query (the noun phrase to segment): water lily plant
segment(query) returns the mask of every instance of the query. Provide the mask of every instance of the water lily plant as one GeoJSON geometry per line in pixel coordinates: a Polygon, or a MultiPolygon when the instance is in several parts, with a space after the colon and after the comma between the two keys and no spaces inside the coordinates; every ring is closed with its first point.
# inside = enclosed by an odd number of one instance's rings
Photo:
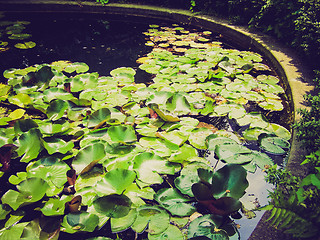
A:
{"type": "MultiPolygon", "coordinates": [[[[0,236],[5,239],[44,238],[57,239],[65,233],[70,234],[94,232],[108,225],[114,234],[129,230],[149,239],[191,239],[198,237],[213,239],[228,239],[239,234],[232,218],[238,218],[243,207],[241,200],[248,186],[247,173],[273,164],[272,154],[285,155],[290,146],[290,132],[285,128],[266,119],[265,112],[283,110],[283,89],[278,85],[279,81],[262,62],[262,57],[256,53],[222,48],[220,43],[209,40],[211,32],[193,33],[179,26],[161,27],[153,25],[146,34],[150,39],[148,44],[154,47],[150,53],[138,60],[140,69],[150,73],[150,79],[144,83],[135,83],[136,68],[122,67],[112,70],[109,76],[100,76],[97,72],[89,73],[89,67],[86,63],[63,61],[31,66],[23,69],[9,69],[4,72],[6,83],[0,84],[1,100],[0,141],[1,180],[10,183],[9,188],[1,192],[0,217],[1,228],[0,236]],[[201,152],[210,153],[213,159],[204,157],[201,152]],[[202,122],[203,117],[212,122],[202,122]],[[224,166],[218,168],[218,162],[224,166]]],[[[106,237],[97,237],[91,239],[109,239],[106,237]]]]}

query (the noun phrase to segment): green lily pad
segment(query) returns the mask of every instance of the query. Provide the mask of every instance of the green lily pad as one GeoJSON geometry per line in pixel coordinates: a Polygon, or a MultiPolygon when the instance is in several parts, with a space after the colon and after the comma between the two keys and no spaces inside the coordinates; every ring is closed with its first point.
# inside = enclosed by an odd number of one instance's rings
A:
{"type": "Polygon", "coordinates": [[[189,216],[196,211],[196,208],[190,204],[191,200],[192,199],[183,196],[177,189],[173,188],[162,188],[155,194],[154,198],[161,206],[169,211],[172,215],[179,216],[189,216]]]}
{"type": "Polygon", "coordinates": [[[151,200],[155,199],[154,198],[155,191],[150,187],[145,187],[141,188],[137,186],[138,185],[134,183],[128,187],[127,188],[123,194],[130,198],[134,206],[138,207],[144,205],[145,205],[145,199],[151,200]]]}
{"type": "Polygon", "coordinates": [[[65,162],[59,160],[58,158],[49,156],[51,157],[49,157],[43,158],[33,163],[30,163],[27,168],[28,177],[35,177],[40,178],[47,181],[51,181],[56,187],[61,188],[67,181],[67,173],[70,168],[65,162]]]}
{"type": "Polygon", "coordinates": [[[29,38],[33,35],[25,33],[24,33],[15,33],[17,34],[12,34],[8,37],[9,39],[18,40],[24,40],[29,38]]]}
{"type": "Polygon", "coordinates": [[[194,196],[191,188],[193,184],[199,182],[200,180],[199,176],[198,175],[198,169],[200,168],[204,169],[208,169],[212,168],[209,165],[202,162],[192,162],[184,167],[181,172],[179,177],[177,177],[174,181],[175,185],[179,190],[182,193],[188,195],[192,198],[194,196]]]}
{"type": "Polygon", "coordinates": [[[265,101],[261,102],[258,103],[258,105],[262,108],[266,110],[278,111],[282,111],[284,108],[281,100],[273,99],[266,99],[265,101]]]}
{"type": "Polygon", "coordinates": [[[124,169],[115,169],[106,173],[102,180],[98,182],[95,186],[96,193],[100,196],[108,195],[111,194],[115,193],[117,194],[121,194],[132,184],[136,177],[136,175],[134,171],[132,171],[124,169]]]}
{"type": "Polygon", "coordinates": [[[163,181],[163,180],[159,174],[169,174],[173,175],[175,172],[175,166],[171,164],[167,161],[156,155],[152,153],[145,152],[140,154],[135,157],[133,161],[134,163],[133,168],[137,173],[137,178],[141,181],[148,184],[154,184],[159,183],[160,185],[163,181]]]}
{"type": "Polygon", "coordinates": [[[217,228],[215,223],[212,219],[210,215],[205,215],[200,217],[199,217],[190,223],[188,230],[188,238],[193,238],[197,239],[201,237],[207,237],[208,239],[217,240],[228,240],[229,238],[228,234],[223,230],[217,228]]]}
{"type": "Polygon", "coordinates": [[[237,142],[233,139],[227,137],[219,136],[215,134],[210,134],[206,139],[206,141],[208,145],[208,150],[213,151],[215,151],[218,145],[219,146],[225,144],[237,144],[237,142]]]}
{"type": "Polygon", "coordinates": [[[105,148],[103,144],[98,142],[87,146],[79,151],[72,163],[73,168],[75,169],[78,174],[82,174],[89,171],[92,167],[102,159],[105,157],[105,148]]]}
{"type": "Polygon", "coordinates": [[[130,144],[138,140],[137,139],[137,138],[134,130],[132,126],[128,125],[120,125],[116,126],[111,126],[108,130],[108,134],[113,142],[121,143],[126,144],[130,144]]]}
{"type": "Polygon", "coordinates": [[[16,95],[10,96],[8,99],[10,103],[18,106],[23,108],[27,106],[32,104],[32,98],[28,95],[23,93],[19,93],[16,95]]]}
{"type": "Polygon", "coordinates": [[[65,90],[60,88],[54,88],[56,87],[48,89],[43,92],[44,96],[44,100],[47,102],[50,102],[55,99],[68,100],[70,100],[74,98],[74,96],[70,93],[66,91],[65,90]]]}
{"type": "Polygon", "coordinates": [[[178,146],[181,146],[184,142],[188,140],[188,135],[183,134],[181,131],[177,130],[172,130],[174,131],[164,132],[158,132],[157,131],[156,136],[166,140],[167,141],[178,146]]]}
{"type": "Polygon", "coordinates": [[[26,111],[27,110],[21,109],[17,109],[15,110],[8,115],[8,117],[12,119],[12,120],[16,120],[22,118],[24,115],[26,111]]]}
{"type": "Polygon", "coordinates": [[[69,197],[55,198],[50,198],[41,209],[41,212],[46,216],[55,216],[64,215],[65,209],[65,204],[73,199],[72,198],[71,196],[67,196],[69,197]]]}
{"type": "Polygon", "coordinates": [[[251,152],[251,150],[244,146],[239,144],[231,144],[227,143],[225,144],[219,145],[215,148],[215,152],[218,158],[225,161],[230,157],[234,156],[236,154],[250,154],[251,152]]]}
{"type": "Polygon", "coordinates": [[[141,233],[146,229],[151,234],[160,234],[166,230],[169,226],[169,219],[170,217],[168,213],[163,209],[157,206],[151,206],[146,205],[139,207],[137,210],[137,217],[135,222],[133,223],[132,228],[135,232],[141,233]]]}
{"type": "Polygon", "coordinates": [[[284,127],[278,124],[272,123],[265,129],[267,130],[271,133],[272,133],[278,136],[279,137],[284,139],[288,141],[291,139],[291,133],[284,127]]]}
{"type": "Polygon", "coordinates": [[[108,216],[106,217],[117,218],[121,218],[129,214],[131,207],[132,202],[129,198],[124,195],[112,194],[110,195],[104,196],[96,199],[93,203],[94,209],[101,214],[108,216]]]}
{"type": "Polygon", "coordinates": [[[26,205],[41,200],[44,196],[49,186],[45,181],[40,178],[28,178],[20,183],[17,187],[18,191],[13,190],[9,190],[3,195],[1,199],[3,204],[7,204],[15,210],[16,210],[22,205],[26,205]]]}
{"type": "Polygon", "coordinates": [[[39,130],[37,129],[32,128],[27,132],[24,133],[18,138],[17,143],[18,149],[16,150],[18,154],[18,156],[22,156],[21,160],[19,161],[24,162],[28,162],[36,158],[39,154],[42,149],[41,138],[41,134],[39,130]]]}
{"type": "Polygon", "coordinates": [[[19,172],[15,175],[11,175],[8,180],[11,184],[16,185],[23,181],[27,179],[27,173],[25,172],[19,172]]]}
{"type": "Polygon", "coordinates": [[[183,234],[178,227],[170,224],[166,230],[160,234],[148,234],[148,239],[151,240],[164,240],[168,239],[183,240],[185,239],[183,234]]]}
{"type": "Polygon", "coordinates": [[[88,118],[88,125],[87,123],[88,128],[90,128],[95,127],[104,123],[110,119],[111,117],[111,113],[109,109],[107,108],[102,108],[92,113],[88,118]]]}
{"type": "Polygon", "coordinates": [[[270,134],[261,134],[259,137],[258,142],[260,146],[260,148],[267,152],[274,154],[281,155],[285,154],[289,148],[290,147],[290,143],[286,140],[277,136],[270,134]]]}
{"type": "Polygon", "coordinates": [[[58,99],[52,101],[47,109],[46,113],[49,119],[53,121],[55,121],[63,117],[66,111],[69,107],[68,103],[67,102],[63,100],[58,99]]]}
{"type": "Polygon", "coordinates": [[[128,229],[135,221],[137,217],[137,210],[134,208],[132,208],[129,213],[125,216],[120,218],[111,218],[110,222],[111,226],[111,231],[114,233],[121,232],[128,229]]]}
{"type": "Polygon", "coordinates": [[[28,42],[18,43],[14,45],[16,48],[21,49],[30,49],[35,47],[36,45],[36,43],[31,41],[28,42]]]}
{"type": "Polygon", "coordinates": [[[86,212],[79,212],[75,213],[70,213],[66,215],[65,216],[63,220],[62,226],[66,225],[70,228],[75,232],[81,231],[82,232],[93,232],[96,228],[97,227],[99,222],[99,218],[97,215],[86,212]]]}
{"type": "Polygon", "coordinates": [[[48,152],[51,155],[58,152],[65,154],[69,151],[73,149],[74,145],[74,143],[70,141],[68,142],[67,142],[60,138],[44,138],[42,142],[44,147],[48,152]]]}
{"type": "Polygon", "coordinates": [[[64,71],[68,73],[71,73],[75,71],[78,73],[84,73],[88,71],[89,70],[89,66],[85,63],[79,62],[75,62],[73,63],[72,63],[68,65],[64,68],[64,71]]]}
{"type": "Polygon", "coordinates": [[[193,130],[190,132],[189,141],[191,145],[199,149],[207,149],[208,146],[207,145],[206,138],[213,133],[210,129],[201,127],[203,128],[197,128],[193,130]]]}
{"type": "Polygon", "coordinates": [[[231,197],[237,199],[241,198],[244,195],[245,191],[249,184],[246,178],[247,174],[246,170],[244,170],[242,166],[234,164],[230,164],[225,166],[214,173],[212,177],[212,184],[211,189],[214,198],[231,197]]]}

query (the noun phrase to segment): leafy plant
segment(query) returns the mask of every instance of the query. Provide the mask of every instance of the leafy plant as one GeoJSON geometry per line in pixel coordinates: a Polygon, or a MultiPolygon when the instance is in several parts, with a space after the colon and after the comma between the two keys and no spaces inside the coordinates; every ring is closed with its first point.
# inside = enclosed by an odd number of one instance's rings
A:
{"type": "MultiPolygon", "coordinates": [[[[245,147],[241,130],[236,134],[221,127],[198,121],[204,116],[229,122],[233,121],[237,128],[261,128],[264,133],[273,134],[272,148],[261,140],[262,149],[269,150],[280,144],[286,152],[291,133],[279,125],[269,122],[263,115],[265,110],[258,108],[259,113],[247,113],[245,105],[264,102],[270,99],[279,99],[282,92],[277,85],[278,79],[271,75],[260,74],[262,57],[255,53],[221,48],[221,44],[210,40],[211,32],[194,33],[177,25],[167,29],[154,25],[146,34],[155,47],[166,42],[172,49],[154,50],[138,61],[142,63],[139,68],[154,75],[149,83],[134,84],[136,69],[121,67],[111,71],[109,77],[101,76],[97,73],[88,73],[89,67],[86,63],[62,61],[32,66],[24,69],[9,69],[4,72],[8,84],[0,85],[2,113],[0,145],[3,178],[7,177],[13,188],[6,191],[1,198],[0,214],[3,227],[0,236],[12,236],[16,239],[29,234],[29,230],[41,226],[47,218],[59,223],[45,234],[58,238],[59,232],[74,233],[92,232],[108,223],[114,233],[129,229],[140,234],[147,228],[149,240],[170,236],[182,239],[186,236],[228,237],[237,234],[230,217],[243,207],[240,201],[247,187],[246,170],[254,172],[257,167],[264,168],[273,163],[270,157],[259,151],[245,147]],[[46,217],[36,217],[25,224],[22,217],[15,220],[16,225],[11,224],[16,213],[25,208],[27,216],[37,212],[46,217]],[[16,161],[27,165],[9,178],[11,161],[16,161]],[[211,151],[217,162],[200,157],[198,151],[211,151]],[[198,212],[204,216],[194,220],[190,217],[198,212]],[[223,162],[223,168],[211,167],[219,162],[223,162]],[[211,226],[203,229],[202,220],[211,226]],[[180,39],[172,42],[167,39],[173,37],[180,39]],[[252,70],[258,77],[250,76],[252,70]],[[239,101],[238,94],[245,96],[239,101]]],[[[258,133],[253,141],[260,139],[258,133]]]]}

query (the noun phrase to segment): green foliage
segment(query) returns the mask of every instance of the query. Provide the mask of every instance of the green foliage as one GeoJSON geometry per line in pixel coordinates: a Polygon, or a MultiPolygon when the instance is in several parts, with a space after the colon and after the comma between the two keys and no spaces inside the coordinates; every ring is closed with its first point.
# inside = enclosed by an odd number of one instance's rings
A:
{"type": "MultiPolygon", "coordinates": [[[[175,226],[176,216],[189,218],[195,211],[200,211],[205,215],[210,212],[210,220],[206,221],[210,226],[203,226],[201,218],[196,220],[188,230],[192,236],[200,236],[204,230],[206,236],[225,239],[236,234],[230,215],[239,211],[243,207],[240,199],[248,186],[247,172],[273,164],[271,158],[261,151],[251,150],[243,145],[243,137],[228,130],[217,130],[218,126],[201,123],[198,119],[205,115],[230,121],[234,118],[236,127],[259,128],[274,137],[265,150],[279,146],[287,150],[290,131],[265,119],[263,109],[257,108],[260,113],[247,113],[245,106],[266,101],[270,98],[280,101],[283,91],[278,82],[267,67],[261,68],[262,57],[257,53],[222,48],[220,42],[212,42],[209,31],[195,33],[176,25],[164,30],[155,24],[146,34],[155,47],[166,41],[168,49],[154,50],[145,57],[138,59],[141,69],[153,75],[148,83],[134,83],[136,71],[132,68],[122,67],[112,70],[107,77],[94,73],[88,73],[89,67],[85,63],[62,61],[32,66],[24,69],[11,69],[4,72],[8,84],[0,84],[1,106],[11,106],[1,111],[0,146],[1,173],[3,177],[10,169],[11,160],[27,166],[12,175],[8,181],[15,186],[5,192],[1,198],[0,219],[3,227],[0,234],[16,239],[27,235],[36,240],[39,233],[56,239],[60,231],[70,233],[95,231],[110,221],[112,231],[123,231],[127,229],[140,233],[147,229],[149,239],[161,239],[171,235],[176,239],[183,239],[186,235],[185,230],[190,226],[175,226]],[[215,163],[199,156],[198,150],[206,151],[210,149],[218,158],[216,164],[223,164],[223,168],[211,166],[215,163]],[[43,234],[41,228],[47,218],[55,220],[54,229],[43,234]],[[30,221],[24,225],[22,217],[18,219],[12,215],[25,208],[30,221]],[[174,41],[163,40],[168,37],[181,38],[174,41]],[[31,219],[35,210],[42,213],[31,219]],[[262,88],[258,93],[256,87],[262,88]]],[[[258,133],[253,141],[260,139],[258,133]]]]}
{"type": "Polygon", "coordinates": [[[279,169],[278,170],[276,165],[267,170],[267,181],[275,185],[276,189],[272,192],[270,192],[270,197],[272,198],[273,202],[261,209],[271,210],[271,215],[268,220],[273,225],[296,237],[306,238],[318,235],[320,223],[319,218],[320,210],[319,206],[320,188],[320,183],[319,174],[311,174],[302,179],[294,176],[287,170],[279,169]]]}

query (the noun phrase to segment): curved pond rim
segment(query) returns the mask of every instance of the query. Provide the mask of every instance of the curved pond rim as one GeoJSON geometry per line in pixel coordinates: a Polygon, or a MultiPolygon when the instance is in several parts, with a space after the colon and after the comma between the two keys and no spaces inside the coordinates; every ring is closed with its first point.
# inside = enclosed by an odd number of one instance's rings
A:
{"type": "MultiPolygon", "coordinates": [[[[248,28],[241,26],[237,26],[231,25],[224,20],[218,19],[211,16],[200,15],[196,15],[187,10],[173,9],[151,6],[127,4],[111,4],[103,5],[93,2],[62,1],[56,0],[10,0],[9,2],[5,0],[0,0],[0,9],[4,12],[64,12],[91,13],[95,13],[111,15],[119,15],[148,18],[180,23],[207,29],[213,32],[222,34],[226,39],[230,39],[234,45],[257,52],[263,56],[281,79],[284,84],[284,88],[290,104],[291,116],[292,122],[298,120],[299,116],[296,110],[307,108],[304,104],[304,95],[313,91],[314,87],[312,83],[312,74],[310,69],[296,53],[291,49],[280,44],[273,38],[260,33],[256,33],[250,32],[248,28]]],[[[293,128],[291,147],[286,167],[296,175],[304,176],[305,170],[300,164],[304,158],[305,154],[302,147],[297,139],[295,130],[293,128]]],[[[279,239],[288,240],[292,238],[287,238],[280,233],[277,233],[274,228],[268,227],[264,221],[266,217],[257,226],[249,239],[251,240],[262,239],[279,239]]]]}

